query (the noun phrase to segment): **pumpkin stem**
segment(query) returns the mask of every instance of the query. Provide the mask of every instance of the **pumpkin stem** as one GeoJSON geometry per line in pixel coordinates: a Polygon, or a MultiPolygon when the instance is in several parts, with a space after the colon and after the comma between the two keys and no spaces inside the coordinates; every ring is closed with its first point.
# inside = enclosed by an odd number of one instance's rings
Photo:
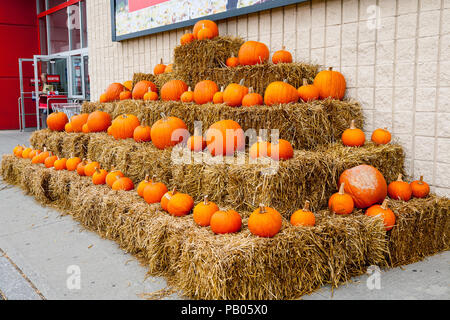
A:
{"type": "Polygon", "coordinates": [[[244,84],[244,80],[245,82],[244,78],[242,78],[239,83],[242,87],[244,84]]]}
{"type": "Polygon", "coordinates": [[[386,200],[385,198],[381,206],[382,209],[385,210],[389,207],[387,207],[388,201],[387,197],[386,200]]]}
{"type": "Polygon", "coordinates": [[[99,174],[101,173],[99,168],[97,166],[96,168],[96,173],[99,174]]]}
{"type": "Polygon", "coordinates": [[[155,183],[157,177],[158,176],[154,175],[152,177],[152,183],[155,183]]]}
{"type": "Polygon", "coordinates": [[[303,86],[307,86],[308,84],[308,82],[306,78],[303,78],[303,86]]]}
{"type": "Polygon", "coordinates": [[[328,71],[329,69],[329,71],[333,71],[333,67],[329,67],[328,71]]]}
{"type": "Polygon", "coordinates": [[[149,176],[147,173],[144,180],[145,182],[149,182],[149,176]]]}
{"type": "Polygon", "coordinates": [[[160,64],[163,64],[163,58],[160,59],[160,64]]]}
{"type": "Polygon", "coordinates": [[[282,49],[283,50],[287,49],[286,48],[283,44],[282,49]]]}
{"type": "Polygon", "coordinates": [[[343,182],[340,186],[339,190],[339,194],[341,195],[345,194],[344,187],[345,189],[345,182],[343,182]]]}
{"type": "Polygon", "coordinates": [[[172,195],[175,195],[177,187],[175,186],[172,190],[172,195]]]}
{"type": "Polygon", "coordinates": [[[192,91],[191,87],[188,87],[188,91],[191,92],[192,91]]]}
{"type": "Polygon", "coordinates": [[[355,121],[356,120],[352,119],[350,125],[350,129],[356,129],[355,121]]]}
{"type": "Polygon", "coordinates": [[[254,91],[253,87],[250,87],[249,90],[249,94],[254,93],[254,91]]]}
{"type": "Polygon", "coordinates": [[[402,179],[402,175],[400,172],[398,175],[397,181],[404,181],[402,179]]]}
{"type": "Polygon", "coordinates": [[[208,195],[205,195],[204,198],[204,204],[207,205],[209,204],[208,197],[208,195]]]}
{"type": "Polygon", "coordinates": [[[420,176],[419,184],[422,185],[423,183],[423,175],[420,176]]]}
{"type": "Polygon", "coordinates": [[[265,205],[261,203],[260,206],[259,204],[260,209],[259,213],[261,214],[266,213],[265,205]]]}
{"type": "Polygon", "coordinates": [[[302,210],[305,211],[310,211],[310,201],[308,200],[306,200],[304,206],[302,210]]]}
{"type": "Polygon", "coordinates": [[[223,94],[224,90],[224,86],[221,86],[221,88],[220,92],[222,92],[223,94]]]}

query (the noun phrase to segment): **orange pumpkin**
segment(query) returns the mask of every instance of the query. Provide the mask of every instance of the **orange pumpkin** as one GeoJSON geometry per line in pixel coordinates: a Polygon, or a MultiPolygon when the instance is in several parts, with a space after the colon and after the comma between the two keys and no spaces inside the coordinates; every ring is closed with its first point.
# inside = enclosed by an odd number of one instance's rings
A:
{"type": "Polygon", "coordinates": [[[289,51],[286,50],[285,46],[283,46],[281,50],[275,52],[272,57],[272,61],[274,64],[283,63],[292,63],[293,60],[292,55],[289,51]]]}
{"type": "Polygon", "coordinates": [[[147,142],[151,141],[151,128],[152,127],[139,125],[135,128],[133,133],[133,137],[136,142],[147,142]]]}
{"type": "Polygon", "coordinates": [[[13,149],[13,152],[15,156],[20,158],[22,157],[22,153],[25,148],[22,146],[19,145],[17,146],[13,149]]]}
{"type": "Polygon", "coordinates": [[[164,194],[168,192],[166,185],[160,182],[156,182],[153,180],[150,184],[145,187],[143,191],[143,197],[146,202],[150,204],[156,203],[160,203],[162,198],[164,194]]]}
{"type": "Polygon", "coordinates": [[[250,216],[248,220],[248,227],[251,233],[258,236],[263,237],[272,237],[276,235],[280,231],[282,224],[282,218],[280,213],[276,210],[272,208],[264,206],[263,204],[260,204],[260,207],[253,212],[250,216]]]}
{"type": "Polygon", "coordinates": [[[212,37],[216,37],[220,34],[219,33],[218,27],[216,23],[210,20],[199,20],[194,26],[193,31],[193,35],[195,39],[198,39],[198,34],[201,29],[206,28],[210,29],[210,30],[212,33],[212,37]]]}
{"type": "Polygon", "coordinates": [[[71,119],[71,123],[73,131],[74,132],[82,132],[82,126],[87,123],[89,116],[89,114],[87,113],[83,113],[73,116],[71,119]]]}
{"type": "Polygon", "coordinates": [[[423,181],[423,176],[420,176],[420,180],[418,180],[411,182],[412,195],[417,198],[423,198],[427,197],[430,192],[430,188],[428,184],[427,183],[423,181]]]}
{"type": "Polygon", "coordinates": [[[173,71],[173,64],[168,64],[165,69],[164,72],[164,73],[168,74],[166,73],[172,73],[173,71]]]}
{"type": "Polygon", "coordinates": [[[157,148],[162,149],[173,146],[183,141],[188,135],[187,126],[184,121],[176,117],[165,117],[163,114],[163,118],[159,120],[154,123],[151,129],[151,139],[153,143],[157,148]]]}
{"type": "Polygon", "coordinates": [[[28,147],[29,148],[25,148],[22,152],[22,158],[29,158],[29,154],[31,153],[32,149],[28,147]]]}
{"type": "Polygon", "coordinates": [[[107,101],[115,101],[120,99],[120,93],[126,88],[120,83],[113,83],[109,85],[105,92],[107,101]]]}
{"type": "Polygon", "coordinates": [[[198,31],[197,35],[197,39],[200,40],[212,39],[214,36],[214,34],[212,30],[204,26],[198,31]]]}
{"type": "Polygon", "coordinates": [[[132,94],[132,98],[135,99],[143,99],[145,94],[149,91],[149,88],[151,88],[151,91],[158,93],[158,90],[156,86],[153,82],[145,80],[140,80],[142,81],[137,82],[133,88],[132,94]]]}
{"type": "Polygon", "coordinates": [[[242,106],[247,107],[255,106],[259,105],[263,105],[263,98],[260,94],[256,93],[253,91],[253,87],[249,87],[249,92],[243,97],[242,102],[242,106]]]}
{"type": "Polygon", "coordinates": [[[111,132],[115,139],[123,139],[132,138],[135,130],[140,124],[139,120],[135,115],[129,114],[126,114],[119,116],[113,121],[111,125],[112,127],[111,132]]]}
{"type": "Polygon", "coordinates": [[[402,180],[402,174],[400,173],[397,180],[390,183],[388,187],[388,194],[391,199],[399,200],[408,201],[411,199],[412,193],[412,189],[410,184],[402,180]]]}
{"type": "Polygon", "coordinates": [[[299,97],[297,89],[291,85],[284,81],[276,81],[269,84],[265,91],[264,98],[264,103],[267,105],[281,104],[294,103],[298,101],[299,97]]]}
{"type": "Polygon", "coordinates": [[[387,184],[382,174],[375,168],[369,165],[361,165],[345,170],[341,175],[339,179],[339,188],[342,183],[345,183],[344,189],[353,199],[356,208],[366,208],[376,203],[380,203],[387,197],[387,184]]]}
{"type": "Polygon", "coordinates": [[[53,165],[54,165],[55,170],[64,170],[66,169],[66,165],[67,159],[65,158],[61,158],[63,159],[59,159],[55,161],[53,165]]]}
{"type": "Polygon", "coordinates": [[[224,96],[224,87],[222,86],[220,91],[216,92],[213,97],[213,103],[216,104],[222,104],[224,101],[223,94],[224,96]]]}
{"type": "Polygon", "coordinates": [[[51,113],[47,118],[47,125],[50,130],[55,131],[63,131],[65,128],[66,123],[68,123],[68,118],[66,114],[62,112],[54,112],[56,113],[51,113]]]}
{"type": "Polygon", "coordinates": [[[37,164],[37,163],[44,164],[46,158],[50,156],[50,152],[48,152],[46,148],[45,146],[43,152],[40,153],[35,155],[32,159],[32,163],[37,164]]]}
{"type": "Polygon", "coordinates": [[[201,152],[205,149],[206,145],[206,141],[200,133],[196,132],[194,132],[194,135],[189,137],[189,138],[187,141],[187,147],[192,151],[197,152],[201,152]]]}
{"type": "Polygon", "coordinates": [[[188,90],[183,93],[180,97],[181,102],[190,103],[194,101],[194,94],[191,89],[191,87],[189,87],[188,90]]]}
{"type": "Polygon", "coordinates": [[[108,102],[107,96],[106,93],[102,93],[99,98],[99,102],[101,103],[105,103],[108,102]]]}
{"type": "Polygon", "coordinates": [[[168,211],[168,204],[172,197],[173,196],[177,193],[176,188],[175,186],[171,191],[166,192],[161,199],[161,201],[160,203],[163,210],[168,211]]]}
{"type": "Polygon", "coordinates": [[[269,59],[270,53],[268,47],[263,43],[255,41],[246,41],[240,48],[238,55],[240,65],[253,65],[263,63],[269,59]]]}
{"type": "Polygon", "coordinates": [[[290,223],[294,226],[314,226],[315,224],[315,216],[310,210],[310,202],[306,201],[304,206],[303,209],[298,210],[293,213],[290,219],[290,223]]]}
{"type": "Polygon", "coordinates": [[[343,143],[345,146],[356,147],[363,146],[365,142],[365,136],[364,132],[360,129],[356,128],[355,124],[355,120],[351,120],[351,124],[349,129],[346,129],[343,133],[341,138],[343,143]]]}
{"type": "Polygon", "coordinates": [[[242,101],[245,95],[247,95],[249,91],[248,88],[243,85],[244,81],[244,79],[242,79],[239,84],[235,83],[232,83],[227,86],[224,91],[223,96],[223,102],[229,106],[234,107],[240,106],[242,105],[242,101]]]}
{"type": "Polygon", "coordinates": [[[143,192],[146,186],[150,185],[152,182],[152,180],[150,180],[148,175],[146,175],[144,180],[139,183],[137,188],[137,192],[139,196],[143,197],[143,192]]]}
{"type": "Polygon", "coordinates": [[[72,133],[73,131],[72,125],[69,121],[68,123],[66,123],[64,131],[68,133],[72,133]]]}
{"type": "Polygon", "coordinates": [[[78,174],[78,175],[83,176],[85,176],[85,165],[87,164],[85,160],[84,160],[78,164],[76,170],[78,174]]]}
{"type": "Polygon", "coordinates": [[[83,125],[82,128],[82,132],[85,133],[89,133],[90,131],[88,126],[87,123],[83,125]]]}
{"type": "Polygon", "coordinates": [[[124,174],[120,171],[113,168],[112,168],[110,172],[106,175],[105,180],[106,184],[110,187],[120,178],[124,177],[124,174]]]}
{"type": "Polygon", "coordinates": [[[193,34],[191,33],[185,33],[180,39],[180,44],[183,45],[190,43],[195,39],[193,34]]]}
{"type": "Polygon", "coordinates": [[[232,120],[222,120],[215,123],[207,130],[206,135],[206,139],[207,147],[210,152],[213,156],[220,155],[225,155],[230,156],[234,155],[234,151],[242,151],[245,146],[245,139],[244,132],[238,123],[232,120]]]}
{"type": "Polygon", "coordinates": [[[262,140],[261,137],[258,137],[257,142],[252,145],[249,150],[249,154],[252,159],[255,159],[261,157],[270,157],[271,155],[271,143],[262,140]]]}
{"type": "Polygon", "coordinates": [[[108,173],[106,170],[102,169],[96,168],[96,170],[92,176],[92,180],[93,184],[98,185],[102,185],[106,183],[106,177],[108,173]]]}
{"type": "Polygon", "coordinates": [[[239,64],[239,58],[235,57],[233,52],[232,55],[232,56],[226,60],[226,65],[231,68],[237,67],[239,64]]]}
{"type": "Polygon", "coordinates": [[[214,94],[219,91],[218,87],[216,83],[210,80],[203,80],[196,84],[195,88],[194,89],[194,101],[198,104],[204,104],[213,101],[214,94]]]}
{"type": "Polygon", "coordinates": [[[37,149],[32,150],[28,155],[28,158],[31,159],[37,155],[41,153],[41,151],[37,149]]]}
{"type": "Polygon", "coordinates": [[[86,123],[89,130],[89,132],[99,132],[106,131],[111,124],[111,117],[108,113],[101,111],[97,110],[89,114],[88,118],[86,123]]]}
{"type": "Polygon", "coordinates": [[[74,171],[76,170],[78,165],[82,160],[78,157],[72,157],[67,160],[66,165],[68,171],[74,171]]]}
{"type": "Polygon", "coordinates": [[[342,100],[345,94],[346,86],[346,82],[344,77],[340,72],[334,71],[332,67],[327,70],[323,70],[317,74],[314,80],[314,84],[319,90],[319,95],[321,99],[331,98],[334,99],[342,100]]]}
{"type": "Polygon", "coordinates": [[[372,134],[371,139],[375,144],[380,145],[388,144],[391,140],[391,134],[386,128],[382,129],[381,128],[374,130],[374,132],[372,134]]]}
{"type": "Polygon", "coordinates": [[[170,80],[163,85],[161,89],[161,99],[164,101],[180,101],[180,98],[183,93],[188,90],[188,86],[187,85],[184,81],[180,80],[170,80]]]}
{"type": "Polygon", "coordinates": [[[46,168],[50,168],[54,166],[55,161],[58,160],[58,157],[54,155],[51,155],[45,159],[44,164],[46,168]]]}
{"type": "Polygon", "coordinates": [[[270,156],[273,160],[277,161],[282,160],[287,160],[293,158],[294,154],[294,151],[292,146],[290,142],[286,140],[282,139],[279,139],[277,143],[272,143],[271,145],[270,156]]]}
{"type": "Polygon", "coordinates": [[[129,80],[127,82],[126,80],[123,84],[123,85],[127,90],[131,92],[133,87],[133,81],[129,80]]]}
{"type": "Polygon", "coordinates": [[[99,163],[94,161],[95,162],[91,162],[87,163],[84,167],[84,170],[85,176],[89,176],[91,177],[93,175],[97,168],[100,168],[100,164],[99,163]]]}
{"type": "Polygon", "coordinates": [[[208,195],[204,195],[204,201],[199,203],[194,207],[193,214],[193,218],[195,222],[199,225],[203,227],[209,226],[210,224],[211,218],[213,214],[219,210],[218,206],[213,202],[208,201],[208,195]]]}
{"type": "Polygon", "coordinates": [[[306,102],[313,101],[318,99],[320,95],[319,89],[316,86],[308,84],[307,79],[303,79],[303,85],[300,87],[298,89],[299,98],[303,101],[306,102]]]}
{"type": "Polygon", "coordinates": [[[154,69],[154,75],[156,75],[163,74],[166,68],[166,65],[163,64],[163,60],[161,57],[160,63],[155,66],[154,69]]]}
{"type": "Polygon", "coordinates": [[[218,210],[213,213],[210,220],[210,226],[212,231],[217,234],[222,234],[233,233],[238,232],[241,228],[242,224],[242,220],[240,214],[234,210],[223,211],[218,210]]]}
{"type": "Polygon", "coordinates": [[[154,101],[158,100],[158,94],[156,92],[152,91],[152,89],[153,88],[149,87],[147,92],[144,95],[143,100],[148,101],[154,101]]]}
{"type": "Polygon", "coordinates": [[[127,100],[132,98],[132,94],[131,91],[125,90],[121,92],[119,98],[122,102],[122,100],[127,100]]]}
{"type": "Polygon", "coordinates": [[[192,197],[190,195],[182,193],[175,193],[168,202],[167,206],[167,210],[171,215],[176,216],[183,216],[188,214],[192,209],[194,205],[194,201],[192,197]]]}
{"type": "Polygon", "coordinates": [[[383,220],[385,227],[386,231],[388,231],[392,229],[395,224],[396,219],[395,215],[391,209],[389,209],[387,205],[388,201],[386,198],[381,205],[374,205],[367,209],[366,214],[368,216],[374,217],[376,216],[380,216],[383,220]]]}
{"type": "Polygon", "coordinates": [[[131,179],[127,177],[117,177],[117,179],[113,184],[111,188],[113,189],[111,190],[117,190],[130,191],[134,189],[134,185],[131,179]]]}
{"type": "Polygon", "coordinates": [[[344,181],[340,186],[339,191],[331,196],[328,203],[329,209],[333,212],[340,215],[344,215],[352,213],[354,208],[354,203],[353,199],[350,195],[345,193],[344,189],[345,185],[344,181]]]}

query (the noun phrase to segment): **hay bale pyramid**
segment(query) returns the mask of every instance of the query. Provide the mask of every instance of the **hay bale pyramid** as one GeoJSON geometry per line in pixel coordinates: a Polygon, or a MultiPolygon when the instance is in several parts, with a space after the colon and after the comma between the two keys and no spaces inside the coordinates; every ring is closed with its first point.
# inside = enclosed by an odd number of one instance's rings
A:
{"type": "Polygon", "coordinates": [[[352,99],[329,98],[249,106],[231,106],[226,102],[186,103],[178,99],[145,99],[135,96],[135,89],[143,81],[150,81],[154,86],[151,91],[161,93],[163,86],[171,80],[180,80],[193,89],[200,81],[209,80],[215,82],[218,88],[239,83],[263,96],[271,83],[284,81],[297,88],[306,82],[312,83],[319,73],[319,66],[296,62],[273,63],[262,59],[256,64],[227,66],[227,58],[238,57],[245,42],[239,38],[217,36],[210,39],[199,40],[187,36],[176,49],[170,71],[153,74],[138,73],[124,86],[116,83],[112,99],[110,90],[97,102],[84,102],[82,113],[92,114],[101,111],[114,120],[111,131],[93,130],[86,115],[85,121],[51,118],[49,128],[32,133],[30,151],[18,145],[13,155],[3,155],[1,171],[4,180],[21,187],[43,204],[58,208],[101,236],[115,241],[125,250],[133,254],[147,266],[151,275],[163,275],[173,287],[187,297],[199,299],[293,299],[309,293],[326,283],[335,287],[356,275],[363,274],[371,264],[386,268],[417,262],[427,256],[450,249],[450,199],[430,194],[422,198],[414,197],[409,200],[389,199],[389,207],[395,215],[395,224],[388,229],[383,218],[367,216],[365,209],[356,208],[349,214],[341,215],[328,208],[328,200],[337,191],[342,172],[360,165],[369,165],[377,169],[389,185],[404,173],[404,151],[397,143],[378,144],[370,141],[354,147],[343,144],[341,137],[352,121],[359,128],[363,128],[364,121],[360,104],[352,99]],[[128,136],[122,136],[127,129],[124,120],[135,119],[142,126],[152,126],[165,115],[182,119],[190,134],[194,134],[199,120],[202,124],[201,135],[212,125],[222,120],[232,120],[238,123],[244,132],[277,129],[280,138],[288,141],[294,150],[289,159],[252,161],[250,138],[243,149],[227,157],[216,156],[210,149],[191,151],[185,143],[159,148],[154,141],[139,142],[128,136]],[[235,210],[241,218],[236,232],[220,233],[215,225],[201,227],[191,214],[192,205],[179,215],[181,208],[164,210],[160,202],[148,203],[132,188],[108,186],[99,168],[112,172],[119,171],[136,185],[150,178],[165,185],[167,190],[177,187],[173,194],[187,195],[196,205],[203,202],[205,195],[223,211],[235,210]],[[259,214],[275,209],[281,217],[279,231],[269,237],[258,236],[250,226],[252,218],[261,203],[259,214]],[[293,212],[302,208],[314,212],[315,224],[295,226],[290,221],[293,212]],[[93,177],[86,176],[87,164],[82,159],[97,163],[98,169],[92,168],[93,177]],[[74,163],[47,162],[54,155],[58,159],[79,159],[74,163]],[[41,150],[33,160],[28,159],[31,150],[41,150]],[[118,98],[123,91],[128,95],[123,100],[118,98]],[[39,160],[37,156],[45,152],[46,156],[39,160]],[[102,184],[92,183],[103,178],[102,184]]]}

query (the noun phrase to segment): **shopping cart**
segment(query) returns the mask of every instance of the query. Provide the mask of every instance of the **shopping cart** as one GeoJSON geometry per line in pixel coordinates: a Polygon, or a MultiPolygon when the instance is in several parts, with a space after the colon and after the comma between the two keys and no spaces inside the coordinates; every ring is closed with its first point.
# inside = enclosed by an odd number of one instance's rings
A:
{"type": "Polygon", "coordinates": [[[81,111],[81,104],[77,103],[52,103],[52,107],[53,111],[58,112],[62,112],[66,114],[69,119],[73,116],[80,113],[81,111]]]}

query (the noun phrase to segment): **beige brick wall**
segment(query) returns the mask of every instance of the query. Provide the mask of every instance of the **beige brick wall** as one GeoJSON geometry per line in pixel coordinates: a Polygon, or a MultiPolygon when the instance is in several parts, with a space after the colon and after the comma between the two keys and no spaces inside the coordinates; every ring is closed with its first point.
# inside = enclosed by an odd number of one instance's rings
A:
{"type": "MultiPolygon", "coordinates": [[[[218,22],[220,34],[238,35],[249,40],[258,40],[267,44],[272,52],[284,45],[293,53],[295,60],[318,63],[325,66],[333,66],[345,75],[348,85],[348,95],[361,101],[366,119],[365,129],[369,135],[374,128],[387,127],[394,133],[394,137],[404,146],[407,157],[406,165],[408,173],[415,178],[423,174],[432,185],[433,191],[443,195],[450,196],[450,0],[314,0],[309,2],[238,17],[218,22]],[[377,9],[380,14],[378,20],[373,18],[377,9]]],[[[109,0],[87,0],[90,69],[92,98],[96,100],[110,82],[130,80],[134,72],[151,72],[162,56],[165,63],[171,63],[173,50],[185,30],[181,29],[120,42],[111,42],[111,33],[109,0]]]]}

